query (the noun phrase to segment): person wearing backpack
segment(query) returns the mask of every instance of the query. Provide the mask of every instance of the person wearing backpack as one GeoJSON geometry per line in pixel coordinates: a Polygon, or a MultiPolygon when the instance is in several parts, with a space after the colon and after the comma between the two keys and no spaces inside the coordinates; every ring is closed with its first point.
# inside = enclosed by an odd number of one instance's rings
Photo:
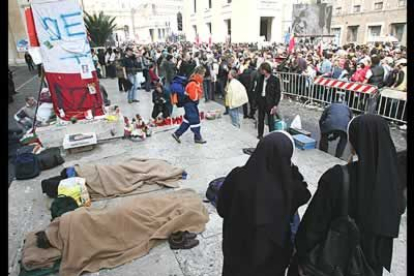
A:
{"type": "Polygon", "coordinates": [[[303,178],[297,167],[291,162],[295,149],[293,138],[286,131],[276,131],[264,137],[259,143],[247,162],[243,167],[237,167],[228,174],[218,193],[217,202],[217,212],[223,219],[223,239],[222,248],[224,257],[222,276],[284,276],[291,258],[293,248],[291,222],[293,222],[298,208],[310,200],[311,195],[303,178]]]}
{"type": "Polygon", "coordinates": [[[181,143],[180,137],[190,128],[194,135],[194,139],[195,143],[201,144],[205,144],[206,142],[202,137],[200,132],[201,130],[200,120],[200,116],[198,108],[199,101],[202,97],[203,91],[202,84],[203,86],[203,79],[205,72],[204,67],[201,66],[196,68],[188,83],[185,88],[186,101],[183,105],[185,114],[184,115],[184,119],[182,123],[178,129],[171,136],[179,143],[181,143]]]}
{"type": "Polygon", "coordinates": [[[397,155],[387,122],[378,115],[366,114],[354,118],[348,125],[348,135],[353,154],[358,156],[358,161],[351,161],[344,167],[337,165],[325,172],[320,179],[317,190],[303,217],[296,236],[296,255],[289,271],[289,276],[308,274],[309,275],[347,275],[350,265],[357,264],[353,267],[354,275],[373,276],[382,276],[384,267],[390,272],[393,248],[393,239],[398,237],[401,217],[406,207],[403,198],[403,188],[399,179],[397,155]],[[329,242],[334,243],[331,238],[332,224],[341,227],[356,224],[354,237],[346,233],[337,236],[337,240],[345,238],[341,248],[333,247],[324,254],[318,254],[319,250],[329,247],[329,242]],[[308,273],[308,268],[323,272],[326,274],[308,273]],[[345,213],[350,218],[346,221],[337,221],[345,213]],[[330,267],[335,267],[338,273],[334,273],[325,270],[330,267]],[[319,264],[330,263],[332,265],[323,267],[319,264]],[[333,256],[346,256],[338,259],[333,256]],[[360,240],[357,239],[359,233],[360,240]],[[312,260],[317,260],[317,264],[312,260]]]}

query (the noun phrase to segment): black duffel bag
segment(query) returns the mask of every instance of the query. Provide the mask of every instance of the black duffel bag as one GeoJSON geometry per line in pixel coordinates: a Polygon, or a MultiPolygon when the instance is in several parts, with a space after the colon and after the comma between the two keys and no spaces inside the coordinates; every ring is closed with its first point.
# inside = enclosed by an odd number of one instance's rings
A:
{"type": "Polygon", "coordinates": [[[40,170],[47,170],[53,168],[62,164],[65,162],[62,156],[61,157],[60,149],[58,148],[51,148],[43,151],[37,155],[37,156],[39,163],[40,170]]]}

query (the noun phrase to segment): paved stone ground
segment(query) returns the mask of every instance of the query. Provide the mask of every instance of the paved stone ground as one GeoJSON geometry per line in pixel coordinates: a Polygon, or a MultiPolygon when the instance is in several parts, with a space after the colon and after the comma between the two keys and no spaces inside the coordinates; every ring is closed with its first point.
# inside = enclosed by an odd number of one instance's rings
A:
{"type": "MultiPolygon", "coordinates": [[[[187,132],[182,138],[182,144],[178,144],[170,137],[171,131],[158,132],[144,142],[134,142],[126,140],[119,140],[101,144],[93,152],[65,156],[65,167],[78,163],[112,163],[119,162],[133,156],[157,158],[165,159],[175,165],[185,168],[189,175],[188,179],[180,183],[181,188],[192,188],[203,197],[208,183],[214,178],[227,175],[233,167],[243,165],[249,157],[242,153],[242,148],[255,147],[257,143],[256,132],[252,120],[244,120],[240,130],[230,125],[230,119],[226,116],[214,121],[202,121],[202,131],[204,138],[209,142],[205,145],[194,145],[192,134],[187,132]]],[[[162,276],[217,276],[221,275],[222,258],[221,247],[221,231],[222,221],[212,206],[205,204],[210,213],[210,219],[204,232],[199,236],[200,246],[186,251],[171,251],[166,242],[150,251],[148,255],[120,267],[86,275],[125,276],[147,275],[162,276]]],[[[14,181],[9,189],[9,275],[13,276],[18,275],[18,263],[21,253],[21,248],[25,234],[30,231],[43,229],[50,222],[50,212],[47,207],[51,200],[41,193],[40,180],[60,174],[63,166],[43,172],[39,177],[26,181],[14,181]]],[[[325,170],[344,161],[317,150],[296,151],[295,160],[309,185],[311,192],[315,192],[318,180],[325,170]]],[[[127,104],[126,94],[117,92],[117,84],[115,80],[102,80],[109,93],[112,103],[120,106],[123,114],[130,117],[138,113],[148,118],[152,108],[150,93],[139,91],[138,98],[142,101],[138,104],[127,104]]],[[[383,274],[397,276],[406,274],[406,214],[401,221],[400,237],[395,241],[392,274],[383,274]]],[[[94,202],[93,207],[118,204],[122,199],[94,202]]],[[[200,110],[223,109],[216,103],[200,104],[200,110]]],[[[289,109],[301,111],[300,107],[293,104],[289,109]]],[[[300,209],[301,215],[306,210],[305,206],[300,209]]],[[[177,115],[181,111],[175,111],[177,115]]],[[[303,123],[306,128],[304,117],[303,123]]]]}

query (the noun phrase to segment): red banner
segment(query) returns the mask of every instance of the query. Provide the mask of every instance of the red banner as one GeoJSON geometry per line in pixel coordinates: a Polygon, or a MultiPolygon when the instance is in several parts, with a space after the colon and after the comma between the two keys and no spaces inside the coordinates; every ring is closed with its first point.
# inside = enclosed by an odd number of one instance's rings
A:
{"type": "Polygon", "coordinates": [[[36,34],[36,30],[32,12],[32,10],[31,8],[27,8],[25,9],[25,13],[27,28],[30,46],[33,47],[39,47],[40,45],[36,34]]]}

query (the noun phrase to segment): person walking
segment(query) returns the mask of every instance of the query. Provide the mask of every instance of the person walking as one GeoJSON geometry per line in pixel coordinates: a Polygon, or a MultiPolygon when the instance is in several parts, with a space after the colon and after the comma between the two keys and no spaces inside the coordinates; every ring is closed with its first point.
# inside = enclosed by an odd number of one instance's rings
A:
{"type": "Polygon", "coordinates": [[[109,47],[105,56],[106,70],[107,77],[108,77],[112,79],[116,77],[116,69],[115,65],[116,53],[110,48],[109,47]]]}
{"type": "Polygon", "coordinates": [[[203,79],[205,72],[204,68],[201,66],[195,68],[194,73],[190,78],[189,82],[185,88],[185,92],[187,96],[187,100],[184,106],[184,112],[185,112],[183,121],[179,128],[171,136],[179,143],[181,143],[180,137],[190,128],[194,135],[194,139],[195,143],[201,144],[205,144],[207,142],[202,138],[201,133],[200,116],[198,108],[199,100],[201,99],[203,91],[202,89],[203,79]]]}
{"type": "Polygon", "coordinates": [[[31,56],[27,51],[24,56],[25,60],[26,63],[30,72],[33,70],[34,70],[33,60],[31,56]]]}
{"type": "Polygon", "coordinates": [[[258,73],[257,72],[255,62],[251,61],[248,66],[242,73],[239,77],[240,82],[243,84],[247,92],[248,96],[248,105],[247,103],[243,105],[243,110],[244,118],[248,118],[253,119],[254,117],[255,110],[254,95],[254,87],[257,81],[257,77],[258,73]],[[249,106],[250,111],[249,113],[248,108],[249,106]]]}
{"type": "Polygon", "coordinates": [[[248,102],[248,98],[246,90],[242,83],[237,79],[237,75],[238,75],[236,70],[232,69],[229,73],[229,83],[227,87],[226,98],[229,108],[229,113],[232,123],[235,127],[239,128],[241,127],[240,122],[239,114],[241,111],[241,107],[248,102]]]}
{"type": "Polygon", "coordinates": [[[329,141],[334,141],[339,137],[340,139],[336,149],[335,155],[337,158],[341,158],[347,143],[347,128],[348,124],[352,118],[353,114],[350,108],[340,100],[332,104],[325,109],[319,121],[321,136],[319,147],[320,151],[328,152],[329,141]]]}
{"type": "Polygon", "coordinates": [[[293,219],[299,207],[305,204],[311,196],[303,177],[296,166],[292,162],[295,148],[293,138],[286,131],[277,131],[268,135],[261,140],[247,162],[243,167],[236,167],[228,174],[218,193],[217,209],[218,213],[223,219],[223,238],[222,247],[224,259],[222,276],[284,276],[290,261],[293,247],[290,223],[293,219]]]}
{"type": "Polygon", "coordinates": [[[207,56],[203,56],[201,63],[204,68],[206,73],[205,74],[203,84],[203,89],[205,98],[205,102],[209,102],[212,97],[212,76],[211,71],[212,71],[211,67],[211,63],[208,61],[207,56]]]}
{"type": "Polygon", "coordinates": [[[101,74],[102,78],[106,78],[106,69],[105,54],[103,50],[104,49],[98,49],[98,55],[97,53],[98,59],[98,60],[101,70],[101,74]]]}
{"type": "Polygon", "coordinates": [[[267,116],[269,131],[271,133],[274,129],[274,117],[277,113],[277,108],[281,97],[280,84],[279,80],[276,76],[272,75],[272,71],[270,65],[265,62],[260,65],[260,72],[262,76],[259,79],[257,87],[255,91],[256,95],[256,102],[258,106],[259,113],[258,124],[258,139],[262,139],[264,131],[264,124],[265,116],[267,116]]]}
{"type": "MultiPolygon", "coordinates": [[[[401,216],[405,209],[403,197],[403,188],[399,179],[397,153],[390,132],[388,123],[378,115],[367,114],[356,117],[349,123],[348,130],[349,141],[354,155],[358,157],[357,161],[350,161],[346,166],[349,176],[348,214],[355,222],[359,229],[361,248],[367,261],[377,276],[383,275],[383,267],[390,272],[393,249],[393,239],[398,237],[401,216]]],[[[293,272],[287,275],[299,275],[293,270],[301,270],[301,266],[307,259],[310,253],[325,237],[332,222],[342,215],[342,202],[338,199],[342,198],[344,173],[340,165],[336,165],[324,173],[320,179],[317,190],[303,217],[296,236],[296,255],[294,259],[299,263],[291,266],[293,272]]]]}
{"type": "Polygon", "coordinates": [[[124,60],[123,58],[124,75],[126,79],[128,79],[132,86],[128,91],[128,103],[139,102],[139,100],[135,99],[135,94],[137,90],[139,84],[138,81],[137,74],[140,69],[141,64],[139,64],[136,57],[133,53],[133,52],[132,48],[127,47],[129,48],[126,48],[126,54],[124,60]]]}

